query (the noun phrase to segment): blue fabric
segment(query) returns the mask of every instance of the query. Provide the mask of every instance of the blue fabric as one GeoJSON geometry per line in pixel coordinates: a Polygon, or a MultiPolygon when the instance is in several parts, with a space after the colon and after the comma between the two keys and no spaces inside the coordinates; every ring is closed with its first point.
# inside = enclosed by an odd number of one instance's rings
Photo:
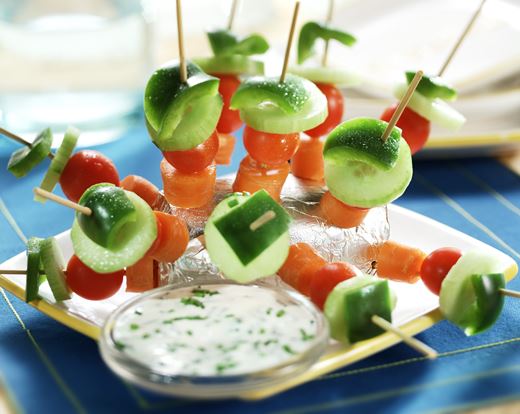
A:
{"type": "MultiPolygon", "coordinates": [[[[159,412],[290,413],[341,413],[352,412],[389,413],[425,413],[456,409],[520,398],[520,339],[518,325],[520,314],[520,302],[507,298],[505,309],[498,323],[486,333],[469,339],[449,323],[442,322],[418,336],[442,353],[437,361],[424,360],[406,346],[399,345],[347,368],[261,402],[224,401],[216,402],[194,402],[169,399],[151,394],[126,385],[111,373],[101,360],[95,342],[63,326],[8,294],[0,299],[0,381],[5,383],[17,405],[26,412],[89,412],[94,413],[155,411],[159,412]]],[[[494,246],[519,259],[520,241],[517,234],[520,227],[520,178],[491,158],[459,161],[432,161],[416,163],[416,175],[410,187],[398,204],[434,218],[494,246]]],[[[41,205],[33,202],[31,188],[38,184],[46,165],[42,165],[27,178],[18,181],[2,169],[0,173],[0,194],[27,235],[50,236],[71,227],[72,212],[52,203],[41,205]]],[[[128,174],[140,174],[160,186],[159,162],[162,155],[148,140],[144,127],[128,131],[122,140],[99,148],[115,161],[122,177],[128,174]]],[[[0,219],[0,262],[23,250],[23,245],[4,221],[0,219]]],[[[235,153],[232,166],[218,169],[220,174],[234,171],[245,151],[240,147],[235,153]]],[[[515,280],[510,288],[520,290],[520,280],[515,280]]]]}

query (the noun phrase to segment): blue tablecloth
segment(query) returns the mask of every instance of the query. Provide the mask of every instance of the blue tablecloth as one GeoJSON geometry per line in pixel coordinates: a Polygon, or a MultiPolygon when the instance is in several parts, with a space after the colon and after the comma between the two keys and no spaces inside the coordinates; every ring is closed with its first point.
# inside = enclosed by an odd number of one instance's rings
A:
{"type": "MultiPolygon", "coordinates": [[[[520,302],[509,298],[499,322],[487,333],[469,339],[449,323],[442,322],[418,336],[442,354],[435,362],[426,360],[404,345],[399,345],[347,368],[266,400],[258,402],[225,401],[213,402],[196,402],[168,399],[139,390],[124,383],[112,374],[102,362],[95,342],[63,326],[10,295],[0,291],[0,380],[7,389],[13,403],[26,412],[88,412],[93,413],[118,412],[141,412],[305,413],[389,413],[428,413],[449,411],[520,398],[520,302]]],[[[398,204],[434,218],[496,247],[518,260],[520,247],[520,178],[494,160],[487,159],[417,162],[413,183],[398,204]]],[[[0,194],[27,235],[50,236],[69,228],[73,217],[70,211],[51,202],[43,206],[32,201],[31,188],[37,185],[46,166],[42,165],[27,178],[17,181],[2,168],[0,175],[0,194]]],[[[160,185],[159,163],[161,155],[148,139],[145,129],[141,127],[129,131],[122,140],[99,148],[115,161],[122,177],[128,174],[139,174],[160,185]]],[[[23,250],[24,246],[4,221],[0,218],[0,262],[23,250]]],[[[232,166],[219,169],[221,174],[235,170],[244,152],[241,146],[235,153],[232,166]]],[[[509,286],[520,290],[520,278],[509,286]]]]}

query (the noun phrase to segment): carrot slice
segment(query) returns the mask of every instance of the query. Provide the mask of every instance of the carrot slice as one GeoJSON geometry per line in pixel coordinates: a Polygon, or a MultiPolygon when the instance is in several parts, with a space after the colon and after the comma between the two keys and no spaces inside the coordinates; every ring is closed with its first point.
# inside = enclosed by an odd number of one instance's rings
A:
{"type": "Polygon", "coordinates": [[[230,165],[235,145],[235,137],[230,134],[218,133],[219,143],[219,147],[217,153],[215,157],[215,162],[219,165],[230,165]]]}
{"type": "Polygon", "coordinates": [[[419,249],[408,246],[390,240],[385,242],[379,247],[376,262],[377,274],[381,277],[387,278],[393,280],[411,283],[417,282],[420,278],[420,270],[424,260],[427,255],[419,249]]]}
{"type": "Polygon", "coordinates": [[[152,258],[148,256],[145,256],[133,265],[126,268],[126,279],[127,277],[126,288],[126,292],[143,292],[159,286],[159,278],[158,263],[152,258]]]}
{"type": "Polygon", "coordinates": [[[349,228],[356,227],[361,224],[370,209],[359,208],[348,205],[338,200],[328,191],[321,198],[320,205],[322,216],[329,224],[342,228],[349,228]]]}
{"type": "Polygon", "coordinates": [[[323,155],[324,139],[312,138],[302,134],[300,140],[300,147],[291,160],[291,172],[294,176],[299,178],[317,181],[322,181],[324,178],[324,162],[323,155]]]}
{"type": "Polygon", "coordinates": [[[154,211],[157,223],[158,232],[157,237],[147,254],[149,256],[160,262],[173,262],[179,258],[185,251],[189,241],[189,233],[185,222],[181,219],[173,215],[158,211],[154,211]]]}
{"type": "Polygon", "coordinates": [[[265,189],[275,200],[279,200],[282,188],[289,173],[289,163],[284,163],[275,167],[265,167],[253,160],[250,156],[246,156],[240,164],[233,186],[233,191],[238,192],[246,192],[253,193],[261,189],[265,189]]]}
{"type": "Polygon", "coordinates": [[[164,157],[160,164],[161,174],[163,180],[164,194],[169,203],[175,206],[183,208],[194,208],[201,207],[209,203],[213,197],[216,178],[216,166],[214,163],[202,170],[194,173],[184,173],[174,168],[164,157]]]}
{"type": "Polygon", "coordinates": [[[152,183],[146,179],[140,176],[136,175],[130,175],[122,179],[120,183],[120,187],[124,189],[135,193],[149,204],[153,208],[155,203],[160,195],[159,189],[152,183]]]}
{"type": "Polygon", "coordinates": [[[320,257],[310,245],[306,243],[297,243],[290,246],[288,257],[281,268],[279,269],[278,274],[284,282],[296,289],[301,293],[305,295],[310,295],[310,286],[316,272],[323,267],[326,263],[324,259],[320,257]]]}

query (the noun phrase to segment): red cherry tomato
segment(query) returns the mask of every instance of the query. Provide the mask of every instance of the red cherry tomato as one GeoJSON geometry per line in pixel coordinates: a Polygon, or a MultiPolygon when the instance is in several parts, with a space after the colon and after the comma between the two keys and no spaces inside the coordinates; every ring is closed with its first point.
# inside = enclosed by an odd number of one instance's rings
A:
{"type": "Polygon", "coordinates": [[[299,145],[299,133],[283,134],[274,134],[258,131],[246,126],[243,135],[244,145],[250,156],[256,161],[262,164],[271,165],[278,165],[286,162],[293,157],[297,150],[299,145]]]}
{"type": "Polygon", "coordinates": [[[112,183],[119,187],[119,176],[116,168],[112,161],[100,152],[92,150],[82,150],[73,155],[68,161],[60,177],[59,181],[63,191],[67,198],[74,202],[78,202],[85,190],[91,186],[98,183],[112,183]]]}
{"type": "MultiPolygon", "coordinates": [[[[402,135],[410,147],[412,154],[414,154],[420,150],[425,144],[428,139],[430,132],[430,121],[426,119],[409,108],[405,108],[396,125],[402,129],[402,135]]],[[[387,122],[390,120],[396,109],[398,104],[396,103],[384,111],[380,119],[387,122]]]]}
{"type": "Polygon", "coordinates": [[[189,150],[179,151],[167,151],[163,152],[165,159],[178,170],[184,173],[193,173],[203,170],[212,163],[218,151],[219,145],[219,140],[217,132],[215,130],[208,139],[194,148],[189,150]]]}
{"type": "Polygon", "coordinates": [[[219,88],[219,92],[223,98],[223,102],[224,104],[220,118],[216,128],[219,133],[229,134],[239,129],[242,125],[238,110],[233,110],[229,109],[231,98],[240,84],[240,80],[235,75],[229,75],[217,74],[213,76],[220,78],[219,88]]]}
{"type": "Polygon", "coordinates": [[[336,285],[343,281],[354,277],[358,272],[356,268],[345,262],[333,262],[325,265],[315,273],[311,281],[310,290],[310,295],[311,299],[316,306],[322,309],[329,293],[333,290],[336,285]]]}
{"type": "Polygon", "coordinates": [[[120,288],[123,282],[124,270],[112,273],[104,274],[100,274],[95,272],[80,261],[78,257],[73,255],[70,260],[67,267],[66,278],[67,284],[73,292],[86,299],[93,300],[102,300],[113,296],[120,288]]]}
{"type": "Polygon", "coordinates": [[[312,129],[305,131],[306,134],[312,137],[320,137],[326,135],[331,131],[342,121],[344,106],[344,100],[341,91],[333,85],[317,83],[316,85],[325,95],[327,99],[328,115],[324,122],[312,129]]]}
{"type": "Polygon", "coordinates": [[[459,249],[450,247],[444,247],[434,251],[424,259],[420,271],[420,275],[424,283],[428,288],[429,290],[438,295],[440,294],[441,284],[449,271],[462,255],[462,253],[459,249]]]}

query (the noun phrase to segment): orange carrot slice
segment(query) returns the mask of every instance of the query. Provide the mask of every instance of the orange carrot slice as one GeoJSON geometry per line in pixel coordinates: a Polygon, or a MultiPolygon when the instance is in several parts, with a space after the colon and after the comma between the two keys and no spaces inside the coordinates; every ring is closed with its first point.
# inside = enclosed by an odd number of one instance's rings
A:
{"type": "Polygon", "coordinates": [[[164,194],[169,203],[175,206],[183,208],[194,208],[201,207],[209,203],[213,197],[216,178],[216,167],[214,163],[202,170],[194,173],[184,173],[174,168],[164,157],[160,164],[161,174],[163,180],[164,194]]]}
{"type": "Polygon", "coordinates": [[[219,146],[218,151],[215,157],[215,162],[219,165],[228,165],[231,163],[232,155],[234,150],[235,144],[235,137],[230,134],[218,133],[219,142],[219,146]]]}
{"type": "Polygon", "coordinates": [[[155,185],[146,179],[140,176],[136,175],[130,175],[122,179],[120,183],[120,187],[124,189],[135,193],[149,204],[153,208],[155,203],[160,195],[159,190],[155,185]]]}
{"type": "Polygon", "coordinates": [[[328,191],[322,196],[320,203],[320,207],[323,218],[330,224],[342,228],[349,228],[356,227],[361,224],[370,209],[359,208],[348,205],[338,200],[328,191]]]}
{"type": "Polygon", "coordinates": [[[179,258],[185,251],[189,241],[189,233],[185,222],[181,219],[173,215],[158,211],[154,211],[157,223],[158,234],[156,239],[147,253],[147,255],[161,262],[173,262],[179,258]]]}
{"type": "Polygon", "coordinates": [[[132,266],[127,267],[126,272],[126,292],[143,292],[158,287],[159,277],[158,264],[154,259],[148,256],[145,256],[132,266]]]}
{"type": "Polygon", "coordinates": [[[411,283],[417,282],[420,278],[420,270],[424,260],[427,255],[419,249],[408,246],[389,240],[379,246],[376,262],[377,274],[381,277],[387,278],[393,280],[411,283]]]}
{"type": "Polygon", "coordinates": [[[289,173],[289,165],[287,162],[277,166],[265,167],[255,161],[247,155],[240,164],[233,186],[233,191],[238,192],[246,192],[253,193],[261,189],[265,189],[275,200],[279,200],[282,188],[289,173]]]}
{"type": "Polygon", "coordinates": [[[323,152],[324,140],[317,138],[312,138],[302,134],[300,138],[300,147],[291,160],[291,172],[294,176],[299,178],[317,181],[322,181],[324,178],[324,165],[323,152]]]}

